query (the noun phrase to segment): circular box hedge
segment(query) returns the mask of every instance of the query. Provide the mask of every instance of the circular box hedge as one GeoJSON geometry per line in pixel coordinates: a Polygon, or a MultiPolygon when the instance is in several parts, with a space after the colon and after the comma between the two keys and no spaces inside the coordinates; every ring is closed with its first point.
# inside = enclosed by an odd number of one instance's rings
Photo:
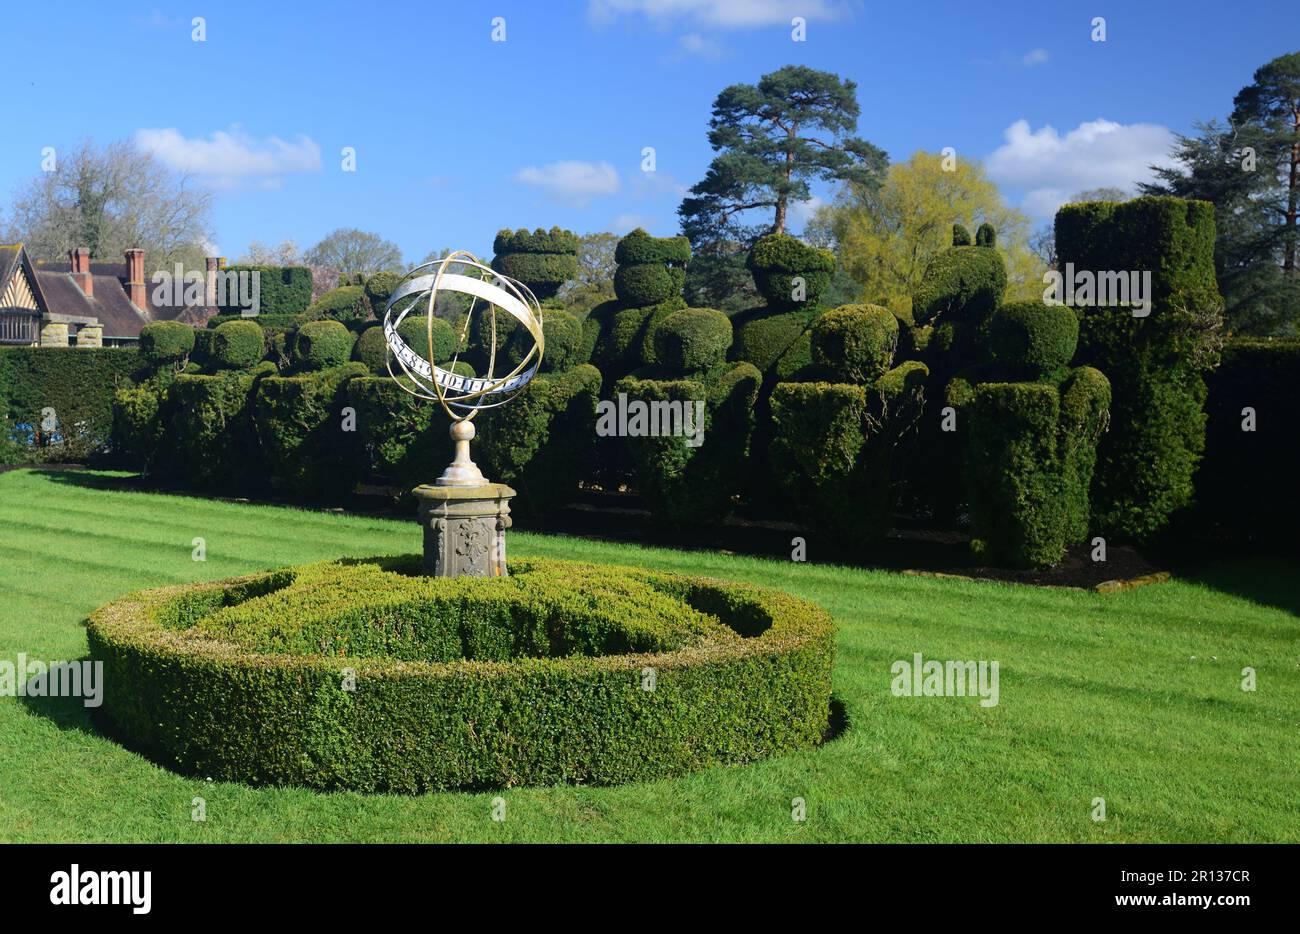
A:
{"type": "Polygon", "coordinates": [[[834,628],[825,610],[782,592],[741,584],[620,567],[535,559],[511,562],[509,578],[449,580],[419,576],[420,556],[346,560],[131,594],[95,611],[88,623],[91,658],[104,663],[107,690],[101,712],[116,735],[170,767],[213,779],[331,789],[408,792],[568,782],[606,784],[671,777],[711,765],[740,763],[820,744],[828,734],[834,628]]]}

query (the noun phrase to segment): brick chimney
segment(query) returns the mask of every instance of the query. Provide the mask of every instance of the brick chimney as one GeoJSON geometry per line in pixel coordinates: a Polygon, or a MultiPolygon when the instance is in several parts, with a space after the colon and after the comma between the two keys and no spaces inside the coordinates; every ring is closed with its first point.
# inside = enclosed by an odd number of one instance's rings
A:
{"type": "Polygon", "coordinates": [[[217,307],[217,274],[219,262],[219,257],[210,256],[205,258],[205,298],[204,303],[206,307],[217,307]]]}
{"type": "Polygon", "coordinates": [[[73,279],[83,292],[87,298],[93,298],[93,277],[90,270],[90,251],[86,248],[80,247],[69,251],[70,263],[70,272],[73,279]]]}
{"type": "Polygon", "coordinates": [[[127,276],[126,289],[129,300],[139,310],[146,313],[150,312],[147,300],[144,269],[145,251],[138,248],[134,248],[125,250],[126,270],[127,276]]]}

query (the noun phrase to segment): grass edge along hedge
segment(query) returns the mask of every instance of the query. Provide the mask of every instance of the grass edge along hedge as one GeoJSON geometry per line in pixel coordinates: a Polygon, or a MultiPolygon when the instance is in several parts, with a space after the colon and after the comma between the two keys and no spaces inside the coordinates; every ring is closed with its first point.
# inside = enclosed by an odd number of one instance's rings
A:
{"type": "MultiPolygon", "coordinates": [[[[193,625],[213,611],[285,587],[295,573],[336,565],[342,578],[344,562],[327,562],[219,581],[175,586],[131,594],[96,610],[87,621],[90,657],[101,662],[115,690],[106,695],[101,712],[120,736],[170,767],[219,780],[365,791],[419,792],[436,789],[561,783],[612,784],[669,777],[713,765],[741,763],[820,744],[828,734],[835,627],[825,609],[777,590],[726,581],[612,566],[532,559],[514,563],[511,570],[540,576],[528,599],[543,599],[548,588],[570,591],[569,574],[608,574],[610,582],[641,581],[719,619],[744,638],[706,640],[668,651],[620,655],[439,662],[256,652],[235,643],[199,635],[193,625]],[[646,669],[654,669],[654,691],[643,688],[646,669]],[[354,672],[355,690],[344,690],[346,668],[354,672]]],[[[444,583],[469,599],[491,581],[461,579],[444,583]]]]}

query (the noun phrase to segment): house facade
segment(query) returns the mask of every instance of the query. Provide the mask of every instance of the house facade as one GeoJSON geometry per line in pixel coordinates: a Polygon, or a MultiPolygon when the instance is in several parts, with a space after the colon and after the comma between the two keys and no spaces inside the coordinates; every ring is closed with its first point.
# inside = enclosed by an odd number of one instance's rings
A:
{"type": "Polygon", "coordinates": [[[0,247],[0,345],[81,347],[126,346],[137,343],[142,326],[152,321],[176,320],[201,328],[217,311],[213,297],[217,271],[226,264],[222,258],[209,257],[206,262],[205,304],[191,306],[162,294],[172,290],[149,290],[145,280],[145,250],[128,249],[121,264],[93,261],[85,248],[72,249],[66,266],[31,260],[22,244],[0,247]]]}

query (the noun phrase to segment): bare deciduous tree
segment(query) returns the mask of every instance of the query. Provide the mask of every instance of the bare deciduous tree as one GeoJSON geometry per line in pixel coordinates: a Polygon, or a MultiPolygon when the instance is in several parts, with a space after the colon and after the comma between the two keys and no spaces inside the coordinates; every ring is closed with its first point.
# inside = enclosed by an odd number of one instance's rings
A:
{"type": "Polygon", "coordinates": [[[211,238],[211,193],[190,176],[170,170],[148,154],[140,152],[128,141],[112,142],[100,149],[88,140],[56,158],[55,169],[37,176],[18,189],[6,220],[8,240],[24,242],[30,254],[37,259],[60,261],[75,247],[87,247],[94,258],[118,261],[125,249],[138,247],[148,251],[150,264],[161,267],[176,262],[199,265],[211,238]]]}

